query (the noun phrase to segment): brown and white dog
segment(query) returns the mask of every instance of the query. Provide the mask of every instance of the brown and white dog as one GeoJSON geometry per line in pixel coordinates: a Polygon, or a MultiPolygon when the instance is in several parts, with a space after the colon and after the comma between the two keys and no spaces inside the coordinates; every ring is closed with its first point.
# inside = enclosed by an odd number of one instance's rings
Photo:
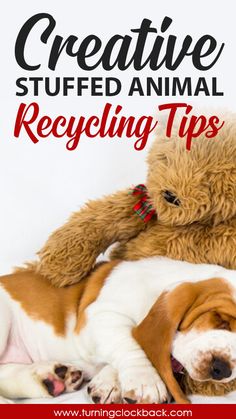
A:
{"type": "Polygon", "coordinates": [[[64,392],[78,390],[84,380],[91,379],[87,390],[94,402],[107,403],[125,402],[132,403],[159,403],[167,400],[169,391],[178,403],[188,402],[174,378],[171,365],[171,354],[179,361],[193,379],[201,381],[210,380],[226,382],[236,378],[236,272],[214,265],[197,265],[160,257],[156,257],[132,262],[109,262],[97,268],[89,278],[67,288],[55,288],[44,278],[39,275],[30,267],[0,278],[0,395],[9,398],[42,397],[56,396],[64,392]]]}

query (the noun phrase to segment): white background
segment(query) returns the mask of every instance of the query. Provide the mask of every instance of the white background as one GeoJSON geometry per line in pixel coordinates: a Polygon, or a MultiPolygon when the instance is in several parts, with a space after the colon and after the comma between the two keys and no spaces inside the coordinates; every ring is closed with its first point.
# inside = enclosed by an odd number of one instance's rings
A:
{"type": "MultiPolygon", "coordinates": [[[[23,132],[17,140],[13,135],[14,125],[18,107],[21,102],[29,103],[36,99],[30,95],[22,98],[15,96],[15,81],[18,77],[43,76],[68,76],[75,77],[86,76],[117,77],[121,79],[125,90],[133,76],[146,77],[170,76],[217,77],[219,88],[225,91],[225,96],[217,98],[188,98],[188,102],[206,107],[225,107],[236,110],[235,57],[235,20],[234,1],[165,1],[155,0],[147,1],[71,0],[64,1],[46,0],[35,1],[25,0],[17,1],[7,0],[1,15],[1,103],[0,138],[0,273],[8,273],[13,266],[34,258],[36,251],[42,246],[51,231],[63,224],[72,211],[77,210],[87,200],[145,180],[146,167],[145,160],[148,146],[144,151],[136,152],[133,147],[134,140],[87,139],[83,137],[78,148],[74,151],[70,152],[65,149],[65,140],[42,140],[35,146],[23,132]],[[60,34],[65,38],[74,33],[81,41],[87,34],[97,34],[104,42],[116,33],[123,35],[130,34],[130,29],[139,27],[143,18],[149,18],[155,27],[159,27],[165,15],[169,16],[174,20],[167,34],[176,34],[180,42],[188,33],[196,40],[204,34],[211,34],[217,39],[218,43],[225,42],[225,47],[220,59],[214,67],[206,73],[202,74],[194,69],[189,60],[185,61],[176,72],[172,73],[162,69],[155,73],[147,70],[136,74],[131,68],[123,73],[115,69],[107,74],[100,68],[88,74],[77,68],[76,60],[62,55],[55,73],[47,69],[46,64],[54,34],[60,34]],[[45,25],[39,26],[31,38],[27,52],[28,56],[32,62],[42,62],[41,68],[36,73],[24,72],[17,64],[14,57],[14,46],[17,35],[24,22],[32,15],[41,12],[46,12],[52,14],[57,23],[47,45],[39,44],[38,36],[45,25]]],[[[72,94],[68,97],[49,97],[42,95],[35,100],[39,103],[42,113],[54,117],[61,114],[66,116],[100,114],[107,101],[106,97],[91,97],[87,94],[81,98],[72,94]]],[[[171,98],[143,97],[136,96],[128,98],[124,91],[120,96],[108,99],[115,105],[122,104],[125,115],[155,115],[158,104],[169,102],[171,98]]]]}

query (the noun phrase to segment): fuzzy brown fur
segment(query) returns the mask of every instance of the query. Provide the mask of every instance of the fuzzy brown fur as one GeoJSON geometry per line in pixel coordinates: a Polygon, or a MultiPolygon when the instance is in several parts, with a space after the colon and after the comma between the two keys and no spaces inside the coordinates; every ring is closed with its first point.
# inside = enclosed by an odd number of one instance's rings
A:
{"type": "MultiPolygon", "coordinates": [[[[150,152],[148,160],[149,169],[146,185],[158,218],[146,224],[131,210],[138,199],[125,190],[99,200],[90,202],[80,211],[74,214],[68,222],[51,235],[43,248],[39,253],[40,261],[37,267],[38,272],[50,279],[54,285],[59,286],[75,283],[87,275],[94,265],[98,255],[106,250],[112,243],[119,242],[112,254],[112,258],[131,260],[157,255],[163,255],[196,263],[214,263],[236,269],[236,119],[234,115],[227,118],[223,127],[215,138],[209,139],[202,135],[196,139],[190,151],[186,151],[185,142],[173,134],[171,140],[159,135],[150,152]],[[165,201],[163,194],[166,190],[171,191],[180,201],[180,207],[165,201]]],[[[194,386],[204,394],[215,394],[216,387],[195,382],[194,386]]]]}
{"type": "Polygon", "coordinates": [[[236,379],[233,380],[227,383],[220,383],[207,381],[203,382],[195,381],[187,374],[185,375],[181,375],[181,376],[178,381],[182,389],[186,395],[191,394],[202,394],[206,396],[221,396],[225,395],[230,392],[235,391],[236,387],[236,379]]]}

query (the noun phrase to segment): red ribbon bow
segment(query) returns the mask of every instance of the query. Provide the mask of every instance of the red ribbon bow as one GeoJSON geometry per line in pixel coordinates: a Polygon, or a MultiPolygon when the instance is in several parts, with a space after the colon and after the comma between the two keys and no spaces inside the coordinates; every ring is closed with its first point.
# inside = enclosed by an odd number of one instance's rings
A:
{"type": "Polygon", "coordinates": [[[141,199],[137,202],[133,208],[133,209],[144,222],[148,222],[156,213],[155,209],[153,207],[151,201],[150,203],[150,198],[148,194],[146,186],[143,184],[139,184],[132,189],[131,194],[135,196],[141,196],[141,199]]]}

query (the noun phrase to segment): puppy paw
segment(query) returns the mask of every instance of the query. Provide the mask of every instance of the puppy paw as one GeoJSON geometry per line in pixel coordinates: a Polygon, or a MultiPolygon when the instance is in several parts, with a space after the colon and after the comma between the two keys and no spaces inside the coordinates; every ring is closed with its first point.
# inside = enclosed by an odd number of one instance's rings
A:
{"type": "Polygon", "coordinates": [[[154,368],[150,366],[151,367],[139,368],[131,368],[120,375],[121,386],[122,388],[122,398],[124,403],[135,404],[135,403],[150,404],[165,403],[168,399],[168,392],[165,385],[158,374],[154,368]]]}
{"type": "Polygon", "coordinates": [[[49,367],[51,368],[41,367],[37,368],[37,373],[36,371],[37,378],[41,380],[42,385],[48,394],[53,397],[56,397],[63,393],[67,393],[71,392],[76,391],[81,387],[83,380],[83,373],[74,366],[58,364],[54,364],[49,367]]]}
{"type": "Polygon", "coordinates": [[[110,366],[106,366],[97,374],[96,374],[87,387],[87,391],[91,399],[94,403],[107,404],[122,403],[120,383],[119,385],[117,370],[110,366]]]}

